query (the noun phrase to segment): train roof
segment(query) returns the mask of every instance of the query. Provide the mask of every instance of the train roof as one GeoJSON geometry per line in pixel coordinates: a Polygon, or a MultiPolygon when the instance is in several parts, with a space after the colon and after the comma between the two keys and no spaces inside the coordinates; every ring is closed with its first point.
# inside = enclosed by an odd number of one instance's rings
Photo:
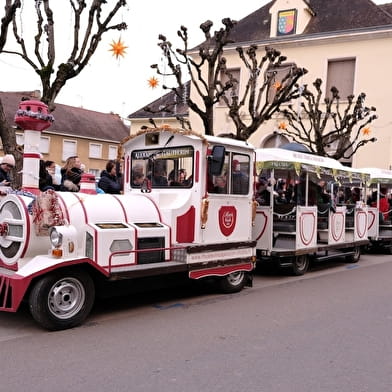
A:
{"type": "Polygon", "coordinates": [[[370,178],[370,183],[374,183],[378,182],[383,183],[392,183],[392,171],[390,170],[378,168],[362,168],[357,170],[361,171],[361,172],[369,174],[370,178]]]}
{"type": "Polygon", "coordinates": [[[318,173],[319,171],[330,172],[336,175],[359,178],[363,181],[368,181],[369,173],[345,166],[338,161],[331,158],[300,152],[278,148],[261,148],[256,150],[256,162],[257,166],[261,166],[266,168],[285,169],[293,169],[300,171],[301,169],[318,173]]]}
{"type": "Polygon", "coordinates": [[[179,128],[173,128],[169,126],[164,126],[156,128],[147,128],[140,130],[137,134],[129,136],[122,140],[122,145],[125,149],[130,143],[130,141],[135,139],[143,135],[150,134],[154,134],[158,133],[163,134],[165,133],[173,135],[179,135],[183,137],[195,140],[200,140],[209,144],[215,145],[219,144],[228,147],[241,148],[241,149],[254,151],[255,147],[246,141],[242,141],[226,137],[210,136],[204,135],[191,130],[187,130],[179,128]]]}

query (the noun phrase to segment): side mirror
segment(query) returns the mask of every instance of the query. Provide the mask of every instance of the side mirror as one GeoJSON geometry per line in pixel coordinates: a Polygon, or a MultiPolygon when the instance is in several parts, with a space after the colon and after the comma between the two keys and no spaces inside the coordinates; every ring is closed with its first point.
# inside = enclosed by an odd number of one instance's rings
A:
{"type": "Polygon", "coordinates": [[[209,175],[219,175],[221,174],[225,158],[225,147],[220,145],[215,145],[217,146],[213,146],[212,152],[210,156],[208,158],[208,171],[209,175]]]}

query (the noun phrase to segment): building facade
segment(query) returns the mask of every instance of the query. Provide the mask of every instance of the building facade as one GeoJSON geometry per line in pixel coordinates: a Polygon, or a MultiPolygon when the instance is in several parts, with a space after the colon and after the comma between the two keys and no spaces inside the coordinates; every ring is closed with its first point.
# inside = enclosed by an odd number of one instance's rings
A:
{"type": "MultiPolygon", "coordinates": [[[[323,81],[324,93],[328,93],[331,86],[336,86],[339,90],[341,98],[341,107],[345,107],[345,97],[353,93],[356,98],[362,92],[366,93],[366,105],[376,107],[378,119],[370,125],[370,132],[378,140],[359,149],[350,162],[354,167],[378,167],[386,169],[392,169],[392,141],[391,137],[392,113],[389,107],[389,73],[392,66],[392,4],[378,5],[369,0],[274,0],[239,21],[230,35],[234,42],[226,47],[224,53],[228,67],[239,79],[239,97],[246,85],[249,75],[235,49],[239,45],[245,49],[251,45],[257,45],[260,59],[265,52],[266,45],[278,50],[291,62],[308,70],[307,74],[300,80],[300,84],[307,84],[310,88],[317,77],[323,81]]],[[[248,140],[257,147],[279,146],[290,140],[280,134],[278,125],[285,119],[278,115],[261,126],[248,140]]],[[[214,112],[214,124],[215,134],[235,132],[234,124],[227,114],[227,106],[217,105],[214,112]]],[[[193,129],[202,129],[201,119],[191,111],[189,117],[193,129]]],[[[197,101],[196,93],[191,90],[191,97],[197,101]]],[[[246,122],[247,116],[245,112],[242,116],[246,122]]],[[[197,50],[190,55],[197,56],[197,50]]]]}
{"type": "MultiPolygon", "coordinates": [[[[85,166],[85,171],[98,176],[105,167],[108,160],[119,158],[120,146],[121,141],[129,135],[129,127],[125,126],[119,115],[102,113],[60,104],[56,104],[56,108],[53,114],[55,121],[50,127],[42,132],[39,148],[44,160],[52,160],[62,167],[68,157],[78,155],[85,166]]],[[[39,93],[35,92],[0,92],[0,96],[8,122],[14,126],[18,145],[23,146],[24,142],[23,130],[19,129],[14,122],[14,117],[20,101],[24,98],[33,99],[39,99],[39,93]]]]}

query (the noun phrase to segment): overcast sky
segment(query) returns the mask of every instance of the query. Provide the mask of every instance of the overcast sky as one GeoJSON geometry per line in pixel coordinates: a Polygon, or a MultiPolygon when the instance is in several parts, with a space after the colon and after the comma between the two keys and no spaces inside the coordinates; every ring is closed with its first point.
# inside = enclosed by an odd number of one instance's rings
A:
{"type": "MultiPolygon", "coordinates": [[[[154,89],[148,88],[148,79],[156,75],[154,70],[150,68],[151,63],[163,64],[160,50],[157,45],[159,33],[165,35],[169,41],[178,42],[176,33],[181,25],[187,26],[191,46],[203,42],[203,36],[198,25],[209,19],[214,22],[213,30],[220,28],[222,18],[229,17],[235,20],[239,20],[266,4],[269,0],[247,0],[240,2],[228,2],[213,0],[183,1],[175,0],[158,1],[153,0],[127,0],[128,4],[118,17],[128,24],[128,30],[120,32],[111,32],[104,36],[97,51],[81,74],[67,82],[57,99],[58,103],[104,112],[115,112],[125,117],[129,114],[143,107],[167,92],[158,87],[154,89]],[[125,56],[117,60],[110,51],[110,43],[120,38],[127,47],[125,56]]],[[[40,79],[35,74],[30,66],[18,57],[0,54],[0,91],[20,91],[41,90],[40,79]]],[[[67,9],[55,9],[55,24],[57,10],[61,15],[61,19],[69,25],[72,17],[67,9]]],[[[65,41],[60,47],[72,44],[71,33],[64,28],[61,39],[65,41]]],[[[27,34],[28,28],[35,26],[36,21],[35,17],[30,19],[31,26],[24,26],[24,34],[27,34]]],[[[57,48],[57,58],[63,62],[69,53],[62,54],[57,48]]],[[[389,1],[379,0],[374,3],[381,4],[389,1]]],[[[68,2],[57,2],[56,7],[68,2]]]]}

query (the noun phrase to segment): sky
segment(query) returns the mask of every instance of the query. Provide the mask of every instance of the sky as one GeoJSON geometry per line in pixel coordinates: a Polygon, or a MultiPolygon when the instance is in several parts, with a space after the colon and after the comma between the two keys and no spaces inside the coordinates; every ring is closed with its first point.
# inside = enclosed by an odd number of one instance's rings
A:
{"type": "MultiPolygon", "coordinates": [[[[84,70],[76,77],[68,81],[57,98],[55,102],[68,105],[106,113],[113,112],[125,117],[169,92],[160,88],[166,81],[156,75],[156,71],[149,67],[153,64],[164,66],[161,50],[157,45],[159,34],[163,34],[176,47],[182,47],[176,33],[182,25],[188,28],[188,34],[191,47],[201,43],[204,37],[199,25],[209,19],[214,23],[212,32],[222,27],[221,20],[227,17],[238,21],[266,4],[269,0],[247,0],[243,2],[226,2],[214,0],[183,1],[177,0],[166,0],[162,2],[154,0],[127,0],[127,6],[120,10],[116,19],[116,23],[123,21],[128,25],[127,30],[110,32],[104,35],[97,50],[84,70]],[[110,50],[110,43],[120,40],[128,47],[124,56],[117,59],[110,50]],[[148,79],[154,76],[158,77],[160,83],[154,90],[148,86],[148,79]]],[[[41,90],[40,80],[31,67],[17,56],[6,54],[0,54],[0,91],[22,91],[41,90]]],[[[64,49],[73,42],[71,34],[71,14],[66,1],[58,2],[53,2],[55,25],[60,26],[61,36],[56,38],[56,57],[61,61],[65,61],[70,53],[64,49]]],[[[23,32],[25,40],[35,35],[31,32],[35,26],[36,20],[35,13],[33,18],[24,19],[23,32]]],[[[24,12],[29,12],[27,0],[24,0],[24,12]]],[[[380,0],[375,4],[382,4],[390,1],[380,0]]]]}

